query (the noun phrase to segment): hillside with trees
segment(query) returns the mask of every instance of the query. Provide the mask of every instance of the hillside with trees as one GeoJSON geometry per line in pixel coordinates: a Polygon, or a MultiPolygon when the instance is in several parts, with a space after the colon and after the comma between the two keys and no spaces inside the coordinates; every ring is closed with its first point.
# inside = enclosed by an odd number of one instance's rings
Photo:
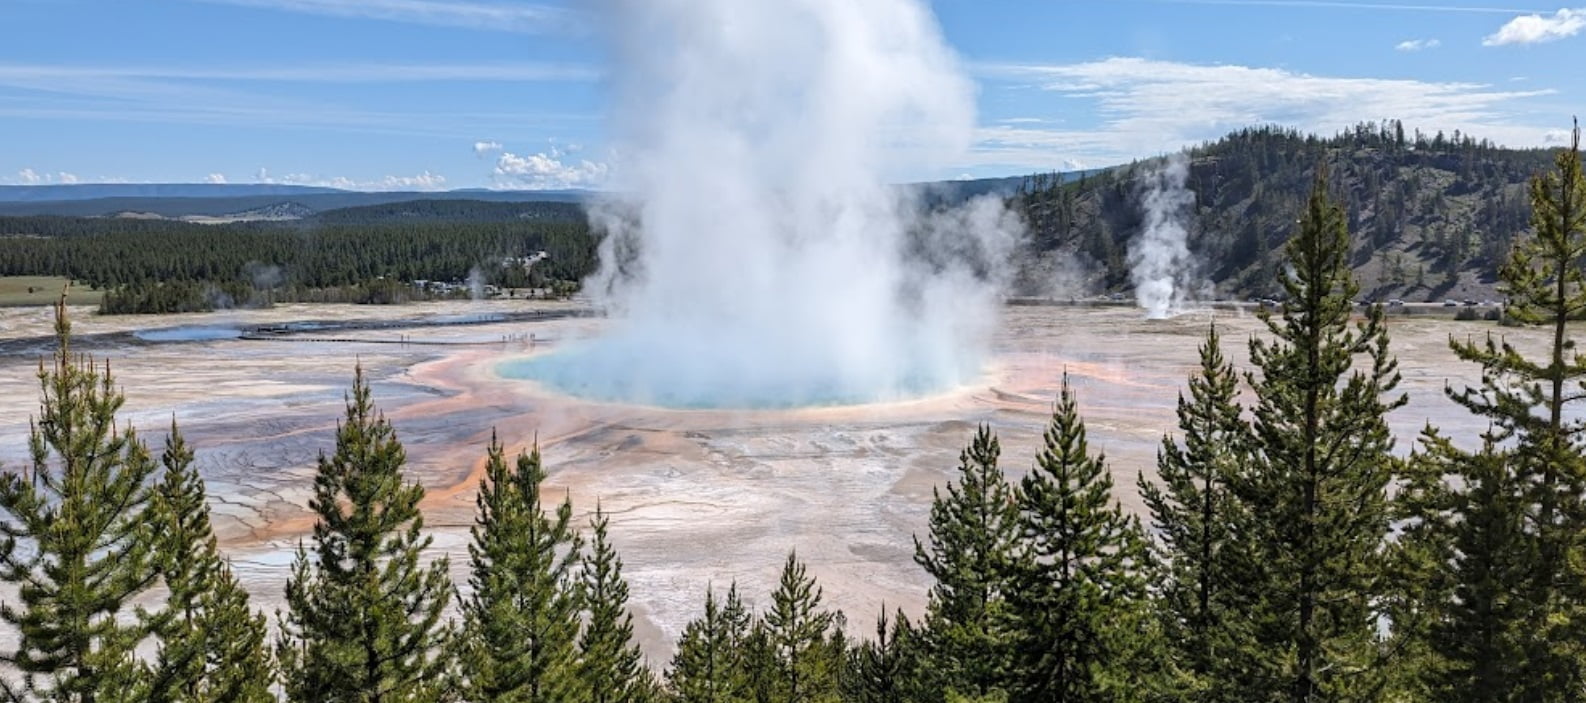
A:
{"type": "MultiPolygon", "coordinates": [[[[1187,186],[1195,201],[1185,218],[1190,248],[1202,265],[1199,275],[1226,297],[1279,296],[1278,272],[1283,246],[1301,215],[1318,165],[1332,173],[1332,194],[1344,206],[1351,237],[1349,263],[1367,298],[1418,300],[1494,297],[1497,270],[1517,236],[1529,229],[1528,179],[1550,167],[1552,151],[1504,149],[1469,135],[1409,132],[1401,122],[1365,123],[1329,139],[1273,127],[1250,128],[1189,150],[1187,186]]],[[[1129,286],[1128,245],[1143,225],[1148,178],[1165,165],[1163,158],[1129,164],[1071,181],[1047,174],[1029,177],[1015,200],[1031,227],[1032,272],[1025,275],[1026,292],[1072,295],[1126,290],[1129,286]],[[1056,287],[1039,273],[1056,261],[1072,261],[1066,269],[1083,273],[1056,287]]]]}
{"type": "MultiPolygon", "coordinates": [[[[598,235],[589,230],[582,202],[547,200],[523,202],[487,194],[461,200],[457,191],[420,199],[359,201],[355,206],[320,211],[299,203],[326,194],[294,194],[291,203],[262,201],[246,214],[292,210],[296,219],[203,225],[154,215],[105,217],[0,216],[0,275],[66,276],[107,292],[107,312],[176,312],[282,301],[396,302],[425,295],[412,281],[462,281],[477,271],[485,284],[571,291],[596,267],[598,235]],[[530,268],[505,263],[541,252],[549,256],[530,268]]],[[[1328,139],[1273,127],[1250,128],[1187,151],[1185,188],[1194,203],[1181,214],[1199,270],[1193,273],[1215,297],[1282,297],[1279,275],[1283,248],[1300,218],[1318,166],[1331,172],[1331,194],[1342,204],[1350,234],[1348,263],[1366,298],[1388,300],[1496,299],[1497,272],[1516,238],[1530,230],[1527,179],[1549,167],[1550,151],[1505,149],[1467,135],[1422,134],[1395,122],[1364,124],[1328,139]]],[[[1074,297],[1129,290],[1129,246],[1145,222],[1144,200],[1166,157],[1100,170],[948,184],[915,184],[923,208],[950,207],[978,194],[1005,196],[1030,226],[1025,249],[1019,256],[1016,294],[1074,297]]],[[[239,215],[212,203],[200,209],[239,215]]]]}

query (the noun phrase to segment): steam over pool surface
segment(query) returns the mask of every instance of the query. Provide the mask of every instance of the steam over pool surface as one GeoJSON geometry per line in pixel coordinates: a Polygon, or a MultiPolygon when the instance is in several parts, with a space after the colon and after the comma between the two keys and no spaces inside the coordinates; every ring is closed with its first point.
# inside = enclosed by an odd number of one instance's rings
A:
{"type": "Polygon", "coordinates": [[[977,379],[981,371],[977,358],[931,358],[921,353],[914,358],[889,360],[883,368],[856,369],[849,365],[811,364],[792,350],[780,372],[766,373],[763,359],[738,356],[721,346],[719,338],[676,341],[669,349],[655,349],[652,340],[620,335],[577,343],[548,354],[502,362],[496,370],[505,377],[536,381],[552,391],[589,400],[683,409],[722,409],[767,410],[858,405],[906,400],[946,392],[977,379]],[[677,359],[691,360],[680,365],[677,359]]]}
{"type": "Polygon", "coordinates": [[[504,373],[536,379],[565,393],[613,401],[686,408],[777,408],[886,402],[947,390],[978,377],[1024,223],[996,195],[938,208],[918,189],[895,187],[900,174],[940,172],[965,159],[976,135],[973,86],[922,0],[603,0],[592,17],[611,35],[614,136],[622,156],[612,175],[622,193],[591,201],[591,226],[601,233],[599,268],[581,289],[613,317],[600,338],[552,357],[509,364],[504,373]]]}

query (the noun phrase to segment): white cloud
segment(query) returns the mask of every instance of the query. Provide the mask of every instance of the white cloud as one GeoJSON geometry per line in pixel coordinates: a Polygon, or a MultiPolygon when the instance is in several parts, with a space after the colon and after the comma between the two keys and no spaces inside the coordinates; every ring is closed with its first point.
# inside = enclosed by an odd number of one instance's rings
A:
{"type": "Polygon", "coordinates": [[[1516,17],[1505,24],[1494,33],[1483,40],[1484,46],[1498,46],[1512,44],[1529,44],[1549,42],[1573,36],[1586,29],[1586,8],[1573,9],[1566,8],[1558,10],[1551,16],[1532,14],[1516,17]]]}
{"type": "Polygon", "coordinates": [[[1415,39],[1403,41],[1395,45],[1395,50],[1403,52],[1415,52],[1439,47],[1441,44],[1440,40],[1434,38],[1430,39],[1415,39]]]}
{"type": "Polygon", "coordinates": [[[524,156],[504,151],[497,159],[494,174],[497,186],[538,190],[551,189],[590,188],[603,184],[609,174],[609,166],[604,163],[580,160],[575,163],[560,149],[553,147],[548,151],[524,156]]]}
{"type": "MultiPolygon", "coordinates": [[[[386,176],[378,182],[380,190],[419,190],[424,191],[443,189],[447,180],[444,176],[426,171],[414,176],[386,176]]],[[[354,189],[362,189],[362,184],[355,184],[354,189]]]]}
{"type": "Polygon", "coordinates": [[[1474,83],[1443,83],[1401,79],[1314,76],[1282,69],[1224,65],[1203,65],[1132,58],[1111,58],[1077,64],[980,66],[980,72],[993,79],[1036,86],[1092,107],[1099,123],[1060,128],[1021,124],[981,127],[976,157],[978,163],[1054,169],[1070,158],[1090,163],[1114,163],[1171,152],[1251,125],[1276,124],[1329,135],[1373,116],[1397,117],[1413,128],[1462,132],[1513,146],[1541,146],[1548,116],[1526,125],[1523,100],[1553,93],[1549,90],[1512,91],[1474,83]]]}
{"type": "Polygon", "coordinates": [[[211,184],[227,184],[227,179],[224,174],[216,172],[208,174],[205,179],[205,182],[211,184]]]}
{"type": "Polygon", "coordinates": [[[504,147],[500,142],[494,141],[477,141],[472,145],[476,156],[483,157],[491,153],[502,151],[504,147]]]}
{"type": "Polygon", "coordinates": [[[360,18],[458,28],[538,34],[581,30],[579,21],[574,14],[564,9],[542,5],[515,3],[478,2],[459,0],[207,0],[208,2],[347,18],[360,18]]]}
{"type": "Polygon", "coordinates": [[[41,172],[31,168],[24,168],[16,172],[16,177],[11,179],[0,178],[0,184],[25,185],[70,185],[77,184],[82,181],[76,174],[64,171],[56,172],[41,172]]]}
{"type": "Polygon", "coordinates": [[[427,170],[412,176],[387,175],[381,178],[369,180],[360,180],[342,176],[326,177],[305,173],[290,173],[276,177],[265,168],[260,167],[253,178],[255,183],[325,187],[361,191],[430,191],[443,189],[447,180],[443,175],[433,173],[427,170]]]}

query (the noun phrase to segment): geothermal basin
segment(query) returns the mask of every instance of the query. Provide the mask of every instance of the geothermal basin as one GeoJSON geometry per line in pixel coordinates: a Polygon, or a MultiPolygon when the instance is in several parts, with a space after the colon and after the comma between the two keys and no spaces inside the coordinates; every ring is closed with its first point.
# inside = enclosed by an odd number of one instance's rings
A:
{"type": "MultiPolygon", "coordinates": [[[[492,429],[513,453],[537,441],[545,457],[552,497],[570,496],[580,516],[604,506],[631,585],[638,633],[655,666],[663,665],[682,626],[698,614],[706,587],[736,582],[752,602],[764,607],[787,552],[795,548],[824,587],[827,606],[844,610],[854,632],[865,632],[881,608],[920,612],[929,583],[912,560],[912,535],[923,534],[933,489],[952,478],[958,455],[978,423],[989,423],[1001,438],[1004,468],[1014,480],[1030,468],[1063,373],[1072,378],[1094,450],[1105,450],[1124,506],[1139,511],[1136,477],[1151,474],[1157,445],[1174,424],[1173,408],[1213,314],[1231,360],[1247,369],[1246,340],[1265,329],[1253,316],[1230,311],[1190,313],[1167,320],[1146,320],[1132,307],[1005,307],[984,370],[960,385],[882,400],[816,396],[798,407],[665,407],[576,392],[536,375],[536,364],[557,364],[610,326],[610,320],[574,317],[523,323],[527,311],[570,312],[573,306],[500,301],[387,307],[282,305],[270,310],[175,316],[96,316],[87,308],[72,311],[76,348],[108,360],[128,399],[122,414],[156,450],[173,415],[189,440],[208,485],[217,533],[259,608],[269,613],[279,606],[293,551],[313,523],[307,506],[317,454],[330,451],[355,364],[363,364],[375,397],[407,449],[410,477],[426,485],[425,520],[435,537],[434,556],[450,554],[454,579],[463,584],[475,491],[492,429]],[[308,331],[255,340],[222,332],[301,320],[354,320],[330,340],[308,331]]],[[[1492,324],[1427,317],[1393,317],[1389,328],[1411,402],[1391,417],[1402,453],[1428,421],[1465,440],[1484,426],[1444,397],[1443,386],[1476,383],[1475,367],[1454,360],[1446,339],[1498,330],[1492,324]]],[[[0,309],[0,466],[25,463],[28,418],[38,413],[37,363],[51,348],[49,311],[36,308],[0,309]]],[[[1542,344],[1544,336],[1532,330],[1503,330],[1524,349],[1542,344]]]]}

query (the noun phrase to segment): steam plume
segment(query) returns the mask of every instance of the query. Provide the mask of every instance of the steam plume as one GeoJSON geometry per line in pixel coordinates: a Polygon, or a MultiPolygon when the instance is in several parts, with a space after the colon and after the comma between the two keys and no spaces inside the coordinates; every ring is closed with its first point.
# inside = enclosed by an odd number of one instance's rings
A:
{"type": "Polygon", "coordinates": [[[972,89],[926,8],[917,0],[607,0],[598,4],[613,41],[620,188],[635,198],[596,209],[592,221],[605,232],[601,271],[585,286],[618,317],[609,333],[582,348],[531,362],[524,372],[575,393],[622,400],[684,406],[753,407],[880,400],[950,387],[977,377],[995,315],[1006,253],[1020,226],[997,199],[977,201],[956,210],[925,215],[913,194],[884,184],[923,172],[944,172],[971,142],[974,121],[972,89]]]}
{"type": "Polygon", "coordinates": [[[1190,298],[1196,266],[1187,244],[1188,233],[1184,224],[1187,212],[1194,202],[1194,195],[1186,187],[1188,160],[1182,152],[1169,158],[1161,169],[1147,176],[1147,190],[1142,199],[1145,217],[1142,230],[1130,244],[1129,259],[1137,304],[1145,309],[1148,319],[1163,319],[1179,313],[1190,298]]]}
{"type": "Polygon", "coordinates": [[[484,299],[484,291],[485,279],[481,270],[476,266],[470,269],[466,282],[470,295],[470,300],[477,301],[484,299]]]}

